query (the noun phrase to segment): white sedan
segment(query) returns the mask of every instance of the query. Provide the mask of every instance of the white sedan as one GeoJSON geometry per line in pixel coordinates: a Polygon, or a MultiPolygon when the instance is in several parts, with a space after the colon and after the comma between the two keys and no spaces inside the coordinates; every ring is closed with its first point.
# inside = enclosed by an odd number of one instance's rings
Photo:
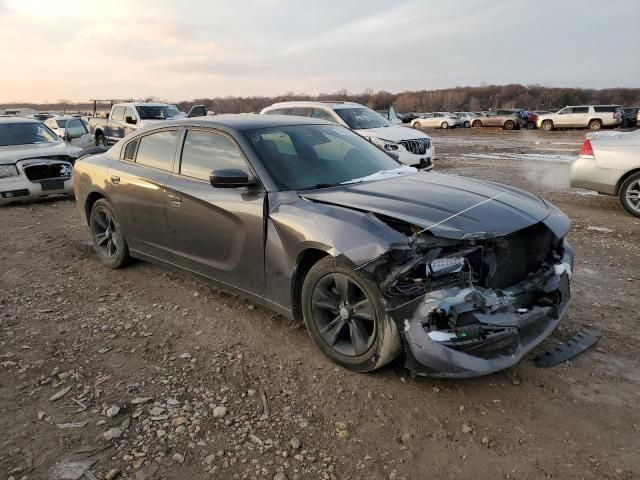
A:
{"type": "Polygon", "coordinates": [[[446,129],[449,128],[454,128],[459,125],[462,125],[461,121],[455,114],[448,112],[435,112],[433,113],[422,114],[419,118],[417,118],[411,121],[410,125],[414,128],[421,128],[425,127],[446,129]]]}
{"type": "Polygon", "coordinates": [[[573,163],[571,171],[571,186],[593,190],[603,194],[618,196],[621,204],[626,211],[635,216],[640,217],[640,129],[632,132],[600,132],[587,134],[578,159],[573,163]]]}

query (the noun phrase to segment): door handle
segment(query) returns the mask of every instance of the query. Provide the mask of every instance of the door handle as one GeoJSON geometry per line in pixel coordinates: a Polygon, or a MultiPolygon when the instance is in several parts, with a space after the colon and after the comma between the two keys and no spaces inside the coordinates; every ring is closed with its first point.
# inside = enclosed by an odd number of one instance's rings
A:
{"type": "Polygon", "coordinates": [[[173,206],[176,207],[182,206],[181,205],[182,200],[181,197],[170,194],[168,194],[169,203],[173,206]]]}
{"type": "Polygon", "coordinates": [[[113,175],[115,176],[111,176],[111,183],[115,185],[118,185],[120,182],[120,178],[121,177],[113,175]]]}

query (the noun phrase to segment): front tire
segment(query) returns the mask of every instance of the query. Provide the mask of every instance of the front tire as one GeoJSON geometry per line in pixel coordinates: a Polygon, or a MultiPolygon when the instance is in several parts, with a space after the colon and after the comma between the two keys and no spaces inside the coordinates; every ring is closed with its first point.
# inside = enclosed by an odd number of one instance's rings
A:
{"type": "Polygon", "coordinates": [[[515,124],[513,121],[509,120],[507,120],[504,124],[503,128],[506,130],[512,130],[515,128],[515,124]]]}
{"type": "Polygon", "coordinates": [[[477,120],[475,121],[473,121],[472,126],[475,127],[480,127],[482,126],[481,121],[477,120]]]}
{"type": "Polygon", "coordinates": [[[553,130],[554,126],[552,121],[550,120],[544,120],[541,125],[542,129],[546,131],[550,131],[553,130]]]}
{"type": "Polygon", "coordinates": [[[622,207],[629,213],[637,217],[640,217],[640,172],[631,175],[621,185],[618,196],[622,207]]]}
{"type": "Polygon", "coordinates": [[[302,290],[302,308],[306,328],[314,342],[323,353],[334,362],[350,370],[358,372],[369,372],[382,367],[394,359],[401,350],[400,338],[395,323],[387,314],[384,301],[378,286],[345,264],[330,257],[326,257],[314,265],[305,278],[302,290]]]}
{"type": "Polygon", "coordinates": [[[442,122],[441,127],[443,129],[447,129],[449,128],[449,124],[446,122],[442,122]]]}
{"type": "Polygon", "coordinates": [[[528,121],[526,125],[526,127],[528,130],[532,130],[536,128],[536,126],[534,122],[530,121],[528,121]]]}
{"type": "Polygon", "coordinates": [[[106,199],[99,199],[93,204],[90,214],[89,224],[94,248],[100,260],[105,266],[115,269],[123,267],[128,263],[130,259],[128,247],[118,220],[112,207],[106,199]]]}
{"type": "Polygon", "coordinates": [[[595,131],[600,130],[602,127],[602,121],[598,120],[591,120],[588,125],[588,128],[595,131]]]}
{"type": "Polygon", "coordinates": [[[103,134],[101,133],[99,133],[95,135],[95,145],[98,146],[106,146],[106,140],[103,134]]]}
{"type": "Polygon", "coordinates": [[[469,121],[465,121],[463,125],[465,129],[466,128],[470,128],[471,127],[471,123],[469,121]]]}
{"type": "Polygon", "coordinates": [[[413,127],[416,128],[420,128],[420,122],[414,122],[413,127]]]}

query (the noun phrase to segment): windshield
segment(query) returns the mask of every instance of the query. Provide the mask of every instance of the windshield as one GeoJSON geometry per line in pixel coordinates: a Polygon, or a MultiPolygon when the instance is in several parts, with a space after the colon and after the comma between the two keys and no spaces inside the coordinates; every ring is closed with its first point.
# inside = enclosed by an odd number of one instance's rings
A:
{"type": "Polygon", "coordinates": [[[349,127],[355,130],[362,129],[367,129],[385,127],[391,126],[391,123],[381,115],[371,109],[363,107],[357,108],[343,108],[335,109],[335,111],[349,127]]]}
{"type": "Polygon", "coordinates": [[[252,146],[268,172],[281,191],[306,190],[333,186],[372,175],[376,173],[400,168],[401,164],[365,139],[341,126],[325,125],[297,125],[251,130],[243,133],[252,146]]]}
{"type": "Polygon", "coordinates": [[[59,137],[46,126],[40,123],[32,122],[34,123],[12,123],[0,124],[0,146],[8,146],[34,144],[52,143],[56,143],[60,141],[59,137]]]}
{"type": "Polygon", "coordinates": [[[178,109],[173,105],[164,105],[160,106],[136,106],[136,109],[139,115],[141,120],[162,120],[176,116],[180,113],[178,109]]]}

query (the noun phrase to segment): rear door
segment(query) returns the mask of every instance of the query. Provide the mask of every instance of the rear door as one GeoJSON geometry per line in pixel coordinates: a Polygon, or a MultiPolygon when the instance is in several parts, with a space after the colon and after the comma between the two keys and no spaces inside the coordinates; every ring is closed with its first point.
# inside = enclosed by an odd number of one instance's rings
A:
{"type": "Polygon", "coordinates": [[[171,175],[177,148],[180,130],[175,128],[156,131],[128,142],[122,150],[121,161],[109,168],[107,179],[107,195],[113,204],[122,225],[125,237],[131,249],[163,260],[172,261],[172,256],[169,239],[166,212],[166,185],[171,175]]]}
{"type": "Polygon", "coordinates": [[[259,295],[264,292],[264,212],[265,192],[260,188],[214,188],[208,180],[212,171],[222,169],[240,169],[254,176],[246,158],[232,137],[221,131],[194,128],[187,131],[178,164],[168,183],[167,204],[167,217],[171,242],[178,265],[224,283],[259,295]]]}
{"type": "Polygon", "coordinates": [[[570,117],[571,118],[569,126],[576,127],[587,127],[590,119],[589,107],[585,106],[586,107],[573,107],[572,113],[570,117]]]}

